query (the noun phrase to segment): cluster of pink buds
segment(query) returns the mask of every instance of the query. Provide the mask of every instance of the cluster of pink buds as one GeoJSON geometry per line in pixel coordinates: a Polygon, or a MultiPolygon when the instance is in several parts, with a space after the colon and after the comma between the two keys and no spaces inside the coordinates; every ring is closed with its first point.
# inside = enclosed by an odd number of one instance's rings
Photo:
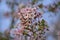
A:
{"type": "Polygon", "coordinates": [[[21,22],[20,21],[21,27],[23,27],[28,26],[32,24],[34,20],[39,21],[41,20],[35,20],[41,18],[43,13],[36,11],[39,9],[36,7],[25,7],[20,9],[19,10],[17,14],[17,15],[21,22]]]}

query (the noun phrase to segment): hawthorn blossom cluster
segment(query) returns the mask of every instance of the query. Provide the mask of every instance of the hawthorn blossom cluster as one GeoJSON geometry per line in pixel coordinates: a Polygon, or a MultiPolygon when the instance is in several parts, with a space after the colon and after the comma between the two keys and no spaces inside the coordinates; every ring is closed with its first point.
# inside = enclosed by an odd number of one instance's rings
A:
{"type": "Polygon", "coordinates": [[[39,36],[43,38],[44,38],[42,34],[45,34],[45,32],[48,27],[46,27],[45,22],[43,19],[41,20],[43,12],[39,12],[38,10],[40,9],[37,7],[23,7],[25,8],[20,8],[16,14],[17,18],[20,19],[20,23],[16,25],[18,26],[17,27],[12,29],[10,32],[11,36],[13,36],[15,38],[22,36],[20,35],[25,35],[31,37],[35,37],[32,39],[35,39],[39,36]]]}
{"type": "Polygon", "coordinates": [[[25,7],[27,8],[22,8],[18,14],[19,17],[21,21],[21,25],[25,27],[26,26],[28,26],[34,24],[33,21],[35,21],[35,22],[38,21],[39,21],[39,20],[42,15],[42,13],[41,12],[37,12],[37,8],[25,7]],[[38,20],[36,20],[36,19],[37,19],[38,20]]]}

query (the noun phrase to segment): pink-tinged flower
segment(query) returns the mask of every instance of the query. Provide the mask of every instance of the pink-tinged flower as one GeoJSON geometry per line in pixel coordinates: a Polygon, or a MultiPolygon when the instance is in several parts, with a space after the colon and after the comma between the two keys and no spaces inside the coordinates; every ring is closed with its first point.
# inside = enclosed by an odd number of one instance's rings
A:
{"type": "Polygon", "coordinates": [[[10,32],[10,36],[14,38],[14,37],[18,36],[15,34],[18,33],[16,28],[12,29],[10,32]]]}
{"type": "Polygon", "coordinates": [[[24,29],[23,27],[20,29],[15,28],[10,31],[11,38],[12,36],[13,38],[19,36],[17,35],[21,35],[23,33],[24,29]]]}
{"type": "Polygon", "coordinates": [[[35,7],[31,8],[33,7],[24,7],[26,8],[21,8],[18,13],[17,13],[21,21],[21,25],[27,26],[32,24],[32,20],[36,20],[34,19],[41,17],[42,13],[41,13],[36,10],[39,10],[35,7]]]}

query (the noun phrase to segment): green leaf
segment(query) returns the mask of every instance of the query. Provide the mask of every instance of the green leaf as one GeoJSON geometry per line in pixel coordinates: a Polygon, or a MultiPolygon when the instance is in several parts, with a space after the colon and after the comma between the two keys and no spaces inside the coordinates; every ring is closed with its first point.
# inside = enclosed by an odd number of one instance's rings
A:
{"type": "Polygon", "coordinates": [[[32,0],[32,5],[33,5],[39,0],[32,0]]]}
{"type": "Polygon", "coordinates": [[[35,38],[37,36],[38,35],[34,32],[33,34],[35,38]]]}
{"type": "Polygon", "coordinates": [[[55,12],[55,8],[49,8],[49,11],[54,12],[55,12]]]}
{"type": "Polygon", "coordinates": [[[41,4],[37,6],[40,8],[43,8],[43,4],[41,4]]]}
{"type": "Polygon", "coordinates": [[[41,26],[45,26],[45,21],[46,20],[42,19],[41,24],[41,26]]]}
{"type": "Polygon", "coordinates": [[[59,7],[60,6],[60,2],[58,2],[59,7]]]}
{"type": "Polygon", "coordinates": [[[1,37],[0,40],[10,40],[7,38],[1,37]]]}
{"type": "Polygon", "coordinates": [[[49,11],[54,12],[55,12],[56,8],[57,7],[51,7],[51,5],[48,9],[49,11]]]}
{"type": "Polygon", "coordinates": [[[25,31],[24,30],[23,35],[27,35],[27,32],[25,31]]]}

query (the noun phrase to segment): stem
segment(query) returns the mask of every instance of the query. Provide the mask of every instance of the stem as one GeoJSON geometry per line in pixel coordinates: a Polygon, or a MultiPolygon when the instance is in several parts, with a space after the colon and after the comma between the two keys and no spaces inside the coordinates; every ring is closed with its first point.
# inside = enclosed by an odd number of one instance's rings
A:
{"type": "Polygon", "coordinates": [[[27,36],[25,34],[25,40],[27,40],[27,36]]]}

